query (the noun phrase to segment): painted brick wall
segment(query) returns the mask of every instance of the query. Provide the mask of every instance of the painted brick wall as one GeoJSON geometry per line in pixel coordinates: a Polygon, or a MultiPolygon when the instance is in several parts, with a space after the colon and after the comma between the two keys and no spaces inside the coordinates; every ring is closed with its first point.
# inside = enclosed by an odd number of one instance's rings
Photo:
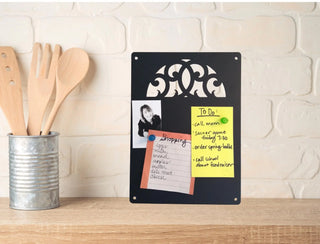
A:
{"type": "MultiPolygon", "coordinates": [[[[32,45],[35,41],[61,44],[64,50],[71,47],[82,47],[90,54],[91,65],[88,77],[65,101],[56,119],[53,129],[60,132],[60,156],[61,196],[128,196],[129,183],[130,99],[130,54],[134,51],[188,51],[192,52],[229,51],[241,51],[242,58],[242,196],[247,197],[320,198],[320,15],[320,5],[312,3],[143,3],[0,3],[0,45],[13,46],[18,54],[23,79],[24,99],[26,104],[27,77],[30,65],[32,45]]],[[[7,135],[9,128],[1,111],[0,114],[0,196],[8,196],[8,154],[7,135]]]]}

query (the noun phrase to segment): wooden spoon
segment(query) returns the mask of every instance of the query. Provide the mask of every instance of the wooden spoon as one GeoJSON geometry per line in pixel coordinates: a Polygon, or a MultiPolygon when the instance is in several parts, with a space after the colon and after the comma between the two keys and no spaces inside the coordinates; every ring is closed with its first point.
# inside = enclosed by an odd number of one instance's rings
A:
{"type": "Polygon", "coordinates": [[[0,47],[0,105],[7,119],[11,129],[12,135],[27,135],[24,117],[23,108],[22,92],[20,74],[19,68],[15,53],[13,47],[0,47]]]}
{"type": "Polygon", "coordinates": [[[44,114],[55,86],[56,72],[58,61],[61,51],[61,47],[58,45],[56,45],[51,60],[50,55],[51,51],[50,44],[46,44],[42,55],[39,73],[37,77],[38,58],[39,54],[39,50],[41,50],[41,43],[35,43],[33,49],[33,53],[28,82],[28,92],[29,112],[28,125],[27,129],[28,135],[40,135],[42,122],[44,114]],[[48,72],[48,70],[50,64],[50,68],[48,72]]]}
{"type": "Polygon", "coordinates": [[[49,116],[41,135],[47,135],[50,130],[58,110],[64,100],[68,95],[84,78],[88,71],[89,67],[89,57],[87,53],[83,50],[79,48],[71,48],[64,52],[60,58],[58,64],[56,78],[56,95],[55,102],[49,116]]]}

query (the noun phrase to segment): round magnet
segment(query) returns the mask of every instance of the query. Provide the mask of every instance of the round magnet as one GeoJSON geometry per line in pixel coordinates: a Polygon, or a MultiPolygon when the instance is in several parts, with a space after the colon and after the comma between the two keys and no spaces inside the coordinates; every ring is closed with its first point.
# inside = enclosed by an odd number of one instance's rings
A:
{"type": "Polygon", "coordinates": [[[228,123],[228,119],[225,117],[224,117],[220,119],[220,121],[223,125],[224,124],[228,123]]]}
{"type": "Polygon", "coordinates": [[[148,137],[149,141],[153,141],[157,138],[156,137],[155,135],[151,135],[148,137]]]}

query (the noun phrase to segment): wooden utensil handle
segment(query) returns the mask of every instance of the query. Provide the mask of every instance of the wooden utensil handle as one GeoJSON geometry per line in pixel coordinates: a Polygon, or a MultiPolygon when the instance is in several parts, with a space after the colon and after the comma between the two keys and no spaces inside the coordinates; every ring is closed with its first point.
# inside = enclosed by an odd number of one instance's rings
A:
{"type": "Polygon", "coordinates": [[[41,135],[48,135],[50,131],[52,125],[58,111],[61,104],[62,103],[59,103],[55,102],[53,107],[46,122],[44,129],[42,131],[41,135]]]}

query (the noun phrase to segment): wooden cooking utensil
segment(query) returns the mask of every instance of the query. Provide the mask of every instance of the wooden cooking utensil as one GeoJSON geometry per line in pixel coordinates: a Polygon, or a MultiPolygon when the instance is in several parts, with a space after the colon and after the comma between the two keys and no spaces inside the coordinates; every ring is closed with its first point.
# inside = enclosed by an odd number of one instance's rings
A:
{"type": "Polygon", "coordinates": [[[27,129],[28,135],[40,135],[42,122],[44,114],[55,86],[56,72],[58,61],[61,51],[61,47],[57,44],[50,60],[51,49],[50,44],[46,44],[43,51],[40,65],[40,69],[37,76],[38,61],[39,51],[41,51],[41,43],[35,43],[33,47],[33,53],[29,76],[28,83],[28,92],[29,112],[28,125],[27,129]],[[49,72],[48,70],[49,64],[50,65],[49,72]]]}
{"type": "Polygon", "coordinates": [[[24,117],[23,108],[22,92],[20,74],[19,68],[15,53],[13,47],[0,47],[0,105],[7,119],[11,129],[12,135],[27,135],[24,117]]]}
{"type": "Polygon", "coordinates": [[[71,48],[64,52],[61,56],[58,63],[56,78],[56,95],[55,102],[53,106],[52,110],[49,115],[48,119],[42,132],[42,135],[47,135],[49,132],[58,110],[60,106],[64,100],[68,95],[84,78],[88,71],[89,67],[89,57],[87,53],[83,50],[79,48],[71,48]]]}

